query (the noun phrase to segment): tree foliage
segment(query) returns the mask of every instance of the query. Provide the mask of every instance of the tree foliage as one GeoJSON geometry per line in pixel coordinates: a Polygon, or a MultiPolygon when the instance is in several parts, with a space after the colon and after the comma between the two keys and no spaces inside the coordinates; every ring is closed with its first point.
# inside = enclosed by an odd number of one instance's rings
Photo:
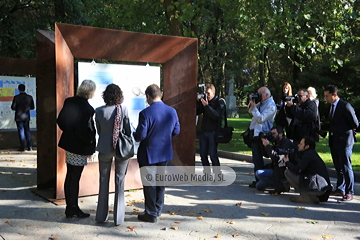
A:
{"type": "Polygon", "coordinates": [[[355,76],[358,72],[360,30],[359,1],[351,0],[259,0],[255,1],[241,0],[56,0],[2,0],[0,7],[0,56],[7,57],[35,58],[35,29],[53,30],[55,22],[60,22],[131,31],[198,38],[199,46],[199,82],[212,82],[220,95],[225,95],[228,81],[233,75],[236,83],[235,93],[240,103],[244,101],[249,91],[256,91],[259,86],[267,85],[276,97],[280,95],[282,84],[286,81],[297,87],[306,87],[310,84],[319,88],[328,83],[334,82],[344,88],[354,89],[357,80],[355,76]]]}

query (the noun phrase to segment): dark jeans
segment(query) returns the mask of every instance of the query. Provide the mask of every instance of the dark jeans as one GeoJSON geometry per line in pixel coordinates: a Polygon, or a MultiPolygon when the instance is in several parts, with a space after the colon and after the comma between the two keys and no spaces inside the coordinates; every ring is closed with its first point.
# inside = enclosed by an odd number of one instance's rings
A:
{"type": "Polygon", "coordinates": [[[20,147],[23,151],[24,150],[26,145],[28,148],[32,148],[32,138],[29,125],[29,121],[16,121],[17,127],[20,143],[20,147]]]}
{"type": "Polygon", "coordinates": [[[346,194],[350,194],[353,195],[354,193],[354,174],[353,174],[351,158],[352,154],[352,150],[353,146],[349,146],[344,148],[340,148],[337,146],[333,146],[330,148],[335,170],[336,168],[337,176],[337,189],[346,194]]]}
{"type": "Polygon", "coordinates": [[[65,180],[64,185],[64,190],[66,203],[68,207],[73,208],[78,206],[79,185],[79,183],[84,166],[77,166],[71,165],[67,163],[67,171],[65,180]]]}
{"type": "MultiPolygon", "coordinates": [[[[210,155],[211,163],[212,161],[212,166],[220,166],[219,157],[218,159],[217,150],[217,145],[218,145],[215,140],[215,132],[205,132],[201,134],[199,138],[200,144],[199,143],[200,149],[200,155],[203,167],[209,167],[210,165],[208,158],[208,154],[210,155]]],[[[206,169],[204,170],[210,170],[210,168],[206,169]]]]}
{"type": "MultiPolygon", "coordinates": [[[[155,218],[159,215],[160,215],[164,206],[164,202],[165,186],[159,186],[153,185],[155,186],[143,186],[143,190],[145,201],[145,214],[151,215],[155,218]]],[[[140,168],[146,166],[161,166],[166,167],[169,161],[165,161],[167,162],[163,162],[154,164],[140,164],[139,162],[140,168]]],[[[155,173],[148,173],[155,177],[156,173],[155,173]]],[[[144,181],[147,181],[145,176],[141,175],[143,176],[140,177],[145,178],[144,181]]]]}
{"type": "Polygon", "coordinates": [[[256,178],[260,180],[256,183],[256,188],[260,191],[264,191],[267,187],[271,187],[275,188],[276,184],[276,180],[274,178],[272,169],[260,169],[262,170],[257,170],[255,174],[256,178]]]}

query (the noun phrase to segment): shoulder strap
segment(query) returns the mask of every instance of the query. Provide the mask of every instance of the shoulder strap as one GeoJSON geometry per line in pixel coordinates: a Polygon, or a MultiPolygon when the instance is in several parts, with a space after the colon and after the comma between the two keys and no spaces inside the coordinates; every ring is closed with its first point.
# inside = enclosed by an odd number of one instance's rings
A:
{"type": "Polygon", "coordinates": [[[228,126],[227,119],[226,102],[224,98],[219,98],[219,102],[220,100],[224,101],[225,104],[224,109],[225,107],[224,112],[224,127],[226,128],[228,126]]]}

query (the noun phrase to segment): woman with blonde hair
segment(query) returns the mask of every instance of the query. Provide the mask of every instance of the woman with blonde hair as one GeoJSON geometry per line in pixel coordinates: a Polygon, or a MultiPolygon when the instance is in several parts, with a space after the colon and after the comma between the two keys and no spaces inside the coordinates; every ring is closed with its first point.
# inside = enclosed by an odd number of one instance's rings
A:
{"type": "Polygon", "coordinates": [[[313,87],[308,87],[307,91],[308,91],[310,98],[310,100],[314,101],[316,104],[318,108],[319,106],[319,100],[315,98],[317,98],[317,94],[315,88],[313,87]]]}
{"type": "Polygon", "coordinates": [[[95,112],[93,107],[88,103],[88,99],[92,98],[96,89],[96,84],[91,80],[84,80],[78,88],[76,96],[65,99],[64,105],[57,119],[57,123],[62,132],[58,146],[66,151],[66,162],[67,170],[64,185],[64,189],[66,204],[65,216],[68,218],[75,216],[79,218],[85,218],[91,215],[83,212],[78,205],[79,183],[84,166],[87,165],[87,160],[95,151],[96,140],[95,138],[96,132],[93,119],[93,116],[95,112]]]}

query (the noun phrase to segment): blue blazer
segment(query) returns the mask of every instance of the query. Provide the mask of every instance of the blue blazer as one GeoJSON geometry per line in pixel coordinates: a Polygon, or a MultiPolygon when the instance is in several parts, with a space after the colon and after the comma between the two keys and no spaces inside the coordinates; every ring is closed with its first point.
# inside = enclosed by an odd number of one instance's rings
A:
{"type": "Polygon", "coordinates": [[[136,141],[140,143],[137,154],[137,158],[140,165],[149,164],[154,164],[167,161],[173,159],[172,138],[180,133],[180,125],[176,110],[160,101],[154,102],[148,107],[143,110],[139,113],[139,121],[134,137],[136,141]]]}
{"type": "Polygon", "coordinates": [[[354,144],[354,131],[359,125],[359,123],[354,110],[352,106],[347,102],[340,99],[337,105],[331,121],[330,120],[329,141],[330,148],[331,146],[338,147],[343,147],[350,146],[354,144]]]}

